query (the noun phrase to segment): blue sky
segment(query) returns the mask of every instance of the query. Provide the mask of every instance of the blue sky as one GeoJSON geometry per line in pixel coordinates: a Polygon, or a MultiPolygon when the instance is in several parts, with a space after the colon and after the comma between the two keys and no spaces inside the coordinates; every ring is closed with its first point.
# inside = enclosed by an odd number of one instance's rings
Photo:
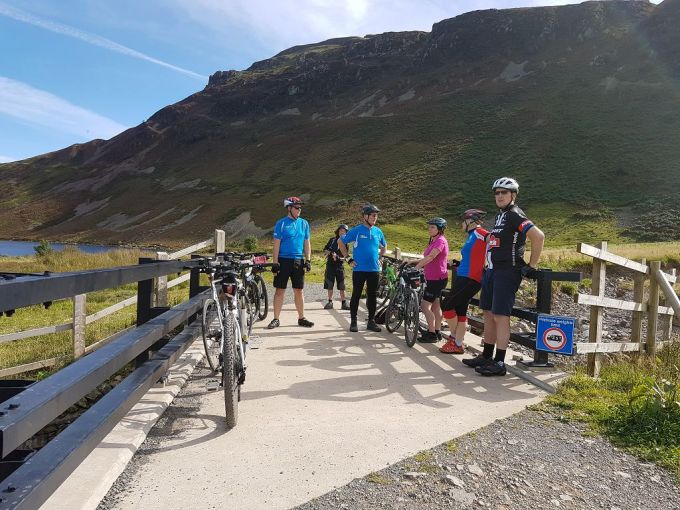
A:
{"type": "Polygon", "coordinates": [[[127,128],[138,124],[158,110],[202,89],[209,75],[218,70],[245,69],[254,61],[265,59],[291,46],[319,41],[333,37],[407,30],[430,30],[433,23],[471,10],[572,3],[577,2],[542,0],[290,0],[0,0],[0,163],[25,158],[96,138],[109,138],[127,128]]]}

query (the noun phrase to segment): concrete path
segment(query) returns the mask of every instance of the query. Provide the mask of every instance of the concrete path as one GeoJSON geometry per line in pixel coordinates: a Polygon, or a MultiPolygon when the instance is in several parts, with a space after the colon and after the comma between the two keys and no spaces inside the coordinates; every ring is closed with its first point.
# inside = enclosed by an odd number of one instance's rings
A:
{"type": "MultiPolygon", "coordinates": [[[[408,348],[399,334],[348,333],[348,312],[322,310],[321,302],[308,304],[307,317],[317,323],[313,329],[298,328],[292,308],[285,308],[281,327],[271,332],[257,326],[261,347],[249,352],[248,379],[243,390],[238,427],[227,431],[224,421],[223,392],[206,391],[207,378],[195,374],[172,406],[160,439],[157,434],[153,446],[142,450],[144,459],[109,506],[122,509],[205,509],[210,508],[283,509],[299,504],[375,470],[514,413],[540,400],[546,393],[515,377],[483,378],[460,363],[460,356],[443,356],[432,343],[408,348]],[[171,413],[187,399],[191,402],[183,412],[171,413]]],[[[478,346],[479,339],[470,334],[470,340],[478,346]]]]}

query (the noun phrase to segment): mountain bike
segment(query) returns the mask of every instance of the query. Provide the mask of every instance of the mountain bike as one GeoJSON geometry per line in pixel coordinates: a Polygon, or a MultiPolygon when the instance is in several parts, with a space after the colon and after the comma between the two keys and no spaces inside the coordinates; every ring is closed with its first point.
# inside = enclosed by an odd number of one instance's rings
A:
{"type": "Polygon", "coordinates": [[[238,404],[240,400],[241,386],[245,382],[246,370],[246,347],[254,320],[253,312],[249,302],[245,281],[245,273],[255,266],[264,267],[260,264],[256,265],[249,261],[240,260],[241,254],[220,254],[214,259],[205,259],[200,269],[207,274],[211,289],[211,296],[204,301],[202,321],[204,345],[209,366],[215,372],[221,369],[224,394],[227,425],[231,428],[237,425],[238,418],[238,404]]]}
{"type": "Polygon", "coordinates": [[[251,287],[251,292],[253,296],[257,295],[257,320],[261,321],[265,320],[268,314],[268,293],[266,283],[261,275],[261,273],[265,271],[265,266],[261,264],[266,264],[270,257],[264,253],[255,253],[253,256],[253,262],[252,275],[249,284],[251,287]]]}
{"type": "Polygon", "coordinates": [[[377,308],[380,308],[386,305],[394,296],[397,284],[397,269],[401,261],[395,258],[384,255],[383,260],[382,268],[376,294],[378,302],[377,308]]]}
{"type": "Polygon", "coordinates": [[[422,271],[411,268],[407,263],[402,263],[398,270],[397,283],[393,298],[390,301],[385,314],[385,324],[388,331],[395,332],[404,324],[404,333],[407,346],[412,347],[415,343],[418,335],[418,331],[420,308],[420,300],[424,278],[422,271]]]}

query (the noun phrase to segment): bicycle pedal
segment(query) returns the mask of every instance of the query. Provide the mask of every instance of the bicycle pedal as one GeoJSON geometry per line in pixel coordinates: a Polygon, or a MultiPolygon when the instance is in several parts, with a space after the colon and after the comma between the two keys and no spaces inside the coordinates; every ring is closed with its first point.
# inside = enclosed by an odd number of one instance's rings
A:
{"type": "Polygon", "coordinates": [[[206,382],[206,390],[209,391],[214,391],[218,389],[220,384],[218,380],[210,380],[206,382]]]}

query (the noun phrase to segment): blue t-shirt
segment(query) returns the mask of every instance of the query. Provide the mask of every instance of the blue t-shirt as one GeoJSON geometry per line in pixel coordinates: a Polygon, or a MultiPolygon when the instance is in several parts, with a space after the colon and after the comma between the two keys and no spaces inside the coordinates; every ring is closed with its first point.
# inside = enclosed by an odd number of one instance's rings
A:
{"type": "Polygon", "coordinates": [[[386,240],[383,233],[378,227],[374,226],[369,229],[363,223],[353,228],[346,234],[342,240],[347,245],[354,243],[352,257],[356,263],[355,271],[380,272],[381,268],[379,261],[379,248],[387,246],[386,240]]]}
{"type": "Polygon", "coordinates": [[[280,240],[279,258],[283,258],[302,259],[304,255],[304,241],[310,239],[310,229],[309,224],[304,218],[292,219],[288,216],[286,216],[275,223],[273,238],[280,240]]]}

